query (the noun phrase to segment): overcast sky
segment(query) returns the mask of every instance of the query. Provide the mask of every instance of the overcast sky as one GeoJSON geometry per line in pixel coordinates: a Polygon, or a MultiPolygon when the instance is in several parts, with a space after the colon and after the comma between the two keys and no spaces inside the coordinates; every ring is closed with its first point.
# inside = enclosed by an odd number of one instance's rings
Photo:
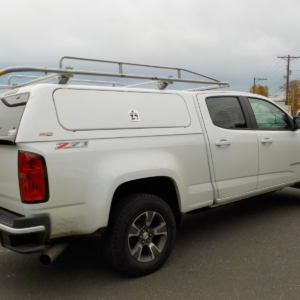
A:
{"type": "MultiPolygon", "coordinates": [[[[178,0],[109,0],[87,0],[83,1],[73,0],[1,0],[0,53],[0,69],[20,65],[27,66],[58,67],[58,60],[65,55],[181,67],[205,74],[230,83],[230,90],[247,91],[252,86],[254,77],[265,77],[269,79],[263,83],[271,87],[271,91],[275,92],[284,81],[286,62],[276,57],[282,53],[300,56],[300,0],[276,1],[272,0],[218,0],[214,1],[178,0]]],[[[66,60],[65,64],[76,68],[117,72],[117,67],[113,66],[109,68],[101,64],[81,63],[66,60]]],[[[291,80],[300,77],[300,58],[291,64],[292,73],[291,80]]],[[[138,70],[124,67],[124,72],[139,74],[138,70]]],[[[170,75],[153,69],[151,75],[170,75]]],[[[7,75],[0,77],[0,84],[7,84],[7,75]]]]}

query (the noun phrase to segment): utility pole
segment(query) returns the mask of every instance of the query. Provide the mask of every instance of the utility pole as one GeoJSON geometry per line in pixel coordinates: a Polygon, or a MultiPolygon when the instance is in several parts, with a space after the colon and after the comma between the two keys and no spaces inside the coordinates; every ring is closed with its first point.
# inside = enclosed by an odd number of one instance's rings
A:
{"type": "MultiPolygon", "coordinates": [[[[290,67],[290,61],[294,59],[300,58],[300,56],[293,56],[287,55],[289,56],[278,56],[278,58],[281,58],[287,61],[287,74],[286,79],[287,77],[286,92],[286,98],[285,105],[288,105],[289,86],[290,67]]],[[[291,114],[293,118],[293,104],[291,100],[291,114]]]]}
{"type": "Polygon", "coordinates": [[[253,92],[254,95],[255,91],[255,84],[256,80],[258,82],[261,80],[268,80],[265,78],[254,78],[253,92]]]}

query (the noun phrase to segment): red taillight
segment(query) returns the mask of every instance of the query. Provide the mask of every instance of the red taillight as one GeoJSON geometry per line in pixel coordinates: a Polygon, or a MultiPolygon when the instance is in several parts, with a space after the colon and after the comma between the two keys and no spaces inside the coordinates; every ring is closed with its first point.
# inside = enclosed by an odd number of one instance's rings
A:
{"type": "Polygon", "coordinates": [[[27,202],[34,203],[39,202],[43,202],[47,201],[49,197],[47,175],[45,161],[43,157],[37,154],[26,152],[19,151],[19,180],[21,197],[22,201],[27,202]]]}

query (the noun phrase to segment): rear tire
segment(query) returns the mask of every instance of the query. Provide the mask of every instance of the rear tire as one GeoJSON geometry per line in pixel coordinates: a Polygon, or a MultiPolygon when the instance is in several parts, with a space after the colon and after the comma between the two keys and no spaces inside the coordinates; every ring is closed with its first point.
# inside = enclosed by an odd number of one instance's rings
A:
{"type": "Polygon", "coordinates": [[[174,215],[168,204],[157,196],[146,194],[134,194],[125,197],[113,206],[110,217],[108,229],[102,236],[102,246],[104,255],[109,263],[115,268],[129,276],[137,277],[152,273],[158,269],[165,263],[171,252],[175,241],[176,233],[176,225],[174,215]]]}

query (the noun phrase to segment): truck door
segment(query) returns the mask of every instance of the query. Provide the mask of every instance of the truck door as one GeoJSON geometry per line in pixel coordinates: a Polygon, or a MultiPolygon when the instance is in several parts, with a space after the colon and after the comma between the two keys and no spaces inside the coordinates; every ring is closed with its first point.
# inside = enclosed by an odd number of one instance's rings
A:
{"type": "Polygon", "coordinates": [[[288,114],[270,101],[253,97],[254,98],[247,97],[245,103],[248,107],[250,118],[253,115],[255,131],[258,139],[259,153],[259,164],[258,189],[264,188],[293,181],[300,178],[300,140],[299,131],[292,131],[292,120],[288,114]]]}
{"type": "Polygon", "coordinates": [[[219,199],[225,198],[256,190],[257,186],[258,166],[258,145],[256,135],[252,128],[251,122],[244,101],[241,97],[233,96],[215,96],[197,95],[198,102],[208,138],[213,167],[213,171],[218,193],[219,199]]]}

